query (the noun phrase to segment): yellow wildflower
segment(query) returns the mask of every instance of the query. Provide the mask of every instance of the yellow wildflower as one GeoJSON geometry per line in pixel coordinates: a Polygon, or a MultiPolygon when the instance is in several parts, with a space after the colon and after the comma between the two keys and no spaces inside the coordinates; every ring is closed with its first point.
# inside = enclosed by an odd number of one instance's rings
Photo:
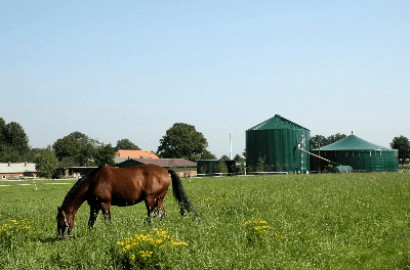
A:
{"type": "Polygon", "coordinates": [[[151,251],[139,251],[139,252],[142,258],[143,257],[151,257],[151,256],[153,252],[151,251]]]}

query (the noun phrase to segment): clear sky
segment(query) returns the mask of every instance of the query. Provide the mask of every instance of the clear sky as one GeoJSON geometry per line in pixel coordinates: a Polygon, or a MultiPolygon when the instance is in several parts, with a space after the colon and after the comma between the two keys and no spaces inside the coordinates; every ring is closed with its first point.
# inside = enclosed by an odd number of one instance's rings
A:
{"type": "Polygon", "coordinates": [[[233,155],[244,151],[246,130],[278,114],[311,130],[311,135],[355,134],[363,139],[387,147],[395,136],[404,135],[410,139],[410,1],[274,1],[74,1],[17,1],[0,2],[0,116],[8,123],[13,121],[21,124],[28,136],[31,147],[42,148],[77,130],[101,142],[115,146],[118,140],[127,138],[144,150],[157,150],[161,138],[174,123],[179,122],[195,125],[197,131],[203,133],[209,144],[208,149],[218,157],[230,153],[229,134],[232,134],[233,155]]]}

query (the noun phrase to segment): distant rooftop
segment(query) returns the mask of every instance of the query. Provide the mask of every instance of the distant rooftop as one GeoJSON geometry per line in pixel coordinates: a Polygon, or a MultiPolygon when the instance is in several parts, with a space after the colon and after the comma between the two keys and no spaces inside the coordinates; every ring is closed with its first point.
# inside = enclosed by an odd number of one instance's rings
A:
{"type": "Polygon", "coordinates": [[[247,130],[253,130],[285,130],[299,130],[301,129],[306,130],[310,130],[308,129],[303,127],[281,116],[277,114],[275,116],[251,128],[247,130]]]}
{"type": "Polygon", "coordinates": [[[10,163],[10,165],[9,167],[9,163],[0,163],[0,173],[23,173],[36,172],[35,165],[35,163],[26,163],[22,162],[24,163],[10,163]]]}
{"type": "MultiPolygon", "coordinates": [[[[142,164],[149,165],[155,165],[163,167],[185,167],[183,166],[190,167],[196,167],[197,165],[196,163],[188,160],[182,159],[156,159],[136,158],[131,158],[130,160],[138,162],[142,164]]],[[[121,163],[127,162],[129,160],[127,159],[121,163]]]]}
{"type": "Polygon", "coordinates": [[[118,150],[116,153],[115,157],[118,158],[142,158],[155,159],[159,159],[159,158],[154,152],[147,150],[118,150]]]}

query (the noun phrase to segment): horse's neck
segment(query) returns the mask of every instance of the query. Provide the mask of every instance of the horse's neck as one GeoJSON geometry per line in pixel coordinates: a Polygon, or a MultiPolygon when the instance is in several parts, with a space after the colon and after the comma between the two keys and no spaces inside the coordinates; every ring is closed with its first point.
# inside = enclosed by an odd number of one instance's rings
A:
{"type": "Polygon", "coordinates": [[[72,214],[74,215],[86,199],[86,194],[88,190],[89,185],[89,181],[87,181],[88,179],[80,183],[77,182],[69,192],[66,197],[63,204],[63,209],[66,213],[67,214],[72,214]]]}

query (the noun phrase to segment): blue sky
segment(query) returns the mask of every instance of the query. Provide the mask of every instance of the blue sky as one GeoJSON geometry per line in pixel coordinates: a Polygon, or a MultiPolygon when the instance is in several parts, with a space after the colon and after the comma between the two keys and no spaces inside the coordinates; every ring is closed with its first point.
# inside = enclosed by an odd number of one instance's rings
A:
{"type": "Polygon", "coordinates": [[[245,146],[245,131],[259,123],[278,114],[311,130],[311,135],[354,134],[375,144],[388,146],[395,136],[403,135],[410,138],[410,1],[84,1],[3,1],[0,5],[0,115],[6,122],[19,122],[25,130],[32,147],[45,147],[76,130],[102,142],[115,146],[118,140],[127,138],[145,150],[157,150],[161,138],[174,123],[180,122],[194,125],[208,140],[210,151],[219,157],[230,152],[229,134],[232,134],[233,154],[241,153],[245,146]]]}

